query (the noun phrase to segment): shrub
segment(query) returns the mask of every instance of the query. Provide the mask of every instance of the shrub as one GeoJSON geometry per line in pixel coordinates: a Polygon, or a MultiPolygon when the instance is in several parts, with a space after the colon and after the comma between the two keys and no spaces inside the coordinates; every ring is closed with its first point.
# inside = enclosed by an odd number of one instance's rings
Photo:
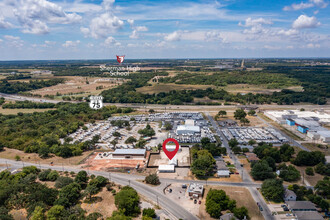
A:
{"type": "Polygon", "coordinates": [[[58,188],[63,188],[65,186],[70,184],[74,182],[72,178],[68,177],[58,177],[55,183],[55,187],[58,188]]]}
{"type": "Polygon", "coordinates": [[[307,169],[306,167],[305,173],[310,176],[314,176],[314,171],[312,167],[308,167],[307,169]]]}
{"type": "Polygon", "coordinates": [[[39,173],[38,177],[40,181],[47,181],[48,179],[47,178],[48,174],[52,171],[50,169],[46,169],[48,170],[45,170],[40,173],[39,173]]]}
{"type": "Polygon", "coordinates": [[[154,185],[158,185],[160,184],[159,177],[158,178],[157,174],[152,174],[148,175],[145,179],[146,183],[154,185]]]}
{"type": "Polygon", "coordinates": [[[56,170],[52,170],[47,176],[47,180],[52,181],[56,181],[59,176],[58,172],[56,170]]]}

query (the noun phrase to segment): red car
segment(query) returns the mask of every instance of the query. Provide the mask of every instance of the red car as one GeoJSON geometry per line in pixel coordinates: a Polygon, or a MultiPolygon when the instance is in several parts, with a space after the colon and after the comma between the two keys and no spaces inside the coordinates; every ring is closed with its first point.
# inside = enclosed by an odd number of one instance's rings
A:
{"type": "Polygon", "coordinates": [[[201,204],[201,201],[199,199],[199,204],[201,204]]]}

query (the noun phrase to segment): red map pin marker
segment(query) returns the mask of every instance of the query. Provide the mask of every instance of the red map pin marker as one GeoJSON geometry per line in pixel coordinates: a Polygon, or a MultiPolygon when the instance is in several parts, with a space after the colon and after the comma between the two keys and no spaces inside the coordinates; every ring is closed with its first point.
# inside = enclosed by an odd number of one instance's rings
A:
{"type": "Polygon", "coordinates": [[[172,138],[170,138],[166,139],[163,143],[162,148],[165,153],[170,160],[175,156],[179,149],[179,145],[178,141],[172,138]],[[169,142],[174,142],[176,146],[175,150],[173,151],[168,151],[166,148],[166,144],[169,142]]]}

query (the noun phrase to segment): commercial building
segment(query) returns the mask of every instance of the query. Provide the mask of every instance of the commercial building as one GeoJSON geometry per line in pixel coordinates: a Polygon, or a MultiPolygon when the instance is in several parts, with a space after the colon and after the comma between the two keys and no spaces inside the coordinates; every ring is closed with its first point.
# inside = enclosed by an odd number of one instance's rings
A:
{"type": "Polygon", "coordinates": [[[188,188],[188,195],[191,197],[198,198],[203,196],[204,188],[204,186],[200,184],[196,183],[191,183],[188,188]]]}
{"type": "Polygon", "coordinates": [[[312,202],[308,201],[288,201],[284,202],[286,203],[288,207],[292,212],[307,211],[317,211],[316,207],[315,206],[312,202]]]}
{"type": "Polygon", "coordinates": [[[118,158],[119,159],[141,159],[145,158],[146,154],[146,149],[116,149],[112,154],[112,158],[114,159],[118,158]]]}
{"type": "Polygon", "coordinates": [[[230,171],[228,170],[218,170],[217,172],[217,176],[221,178],[222,177],[227,177],[225,178],[230,177],[230,171]]]}
{"type": "Polygon", "coordinates": [[[176,134],[179,135],[194,135],[196,133],[200,133],[200,128],[199,126],[185,125],[180,125],[177,127],[176,134]]]}
{"type": "Polygon", "coordinates": [[[160,173],[171,173],[175,172],[175,166],[173,165],[159,165],[158,170],[160,173]]]}
{"type": "Polygon", "coordinates": [[[297,211],[299,212],[294,212],[295,215],[297,220],[324,220],[324,218],[316,211],[297,211]]]}
{"type": "Polygon", "coordinates": [[[295,125],[295,121],[291,119],[286,119],[287,124],[290,126],[294,126],[295,125]]]}
{"type": "Polygon", "coordinates": [[[309,128],[301,125],[298,125],[297,128],[297,130],[301,132],[302,133],[307,133],[308,129],[309,128]]]}

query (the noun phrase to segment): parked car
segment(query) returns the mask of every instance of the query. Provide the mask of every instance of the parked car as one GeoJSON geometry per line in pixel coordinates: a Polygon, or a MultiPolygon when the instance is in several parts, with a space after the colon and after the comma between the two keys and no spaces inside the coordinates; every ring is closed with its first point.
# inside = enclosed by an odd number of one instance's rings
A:
{"type": "Polygon", "coordinates": [[[194,203],[195,204],[197,204],[197,200],[195,198],[194,203]]]}
{"type": "Polygon", "coordinates": [[[260,205],[259,207],[260,211],[263,211],[263,209],[260,205]]]}

